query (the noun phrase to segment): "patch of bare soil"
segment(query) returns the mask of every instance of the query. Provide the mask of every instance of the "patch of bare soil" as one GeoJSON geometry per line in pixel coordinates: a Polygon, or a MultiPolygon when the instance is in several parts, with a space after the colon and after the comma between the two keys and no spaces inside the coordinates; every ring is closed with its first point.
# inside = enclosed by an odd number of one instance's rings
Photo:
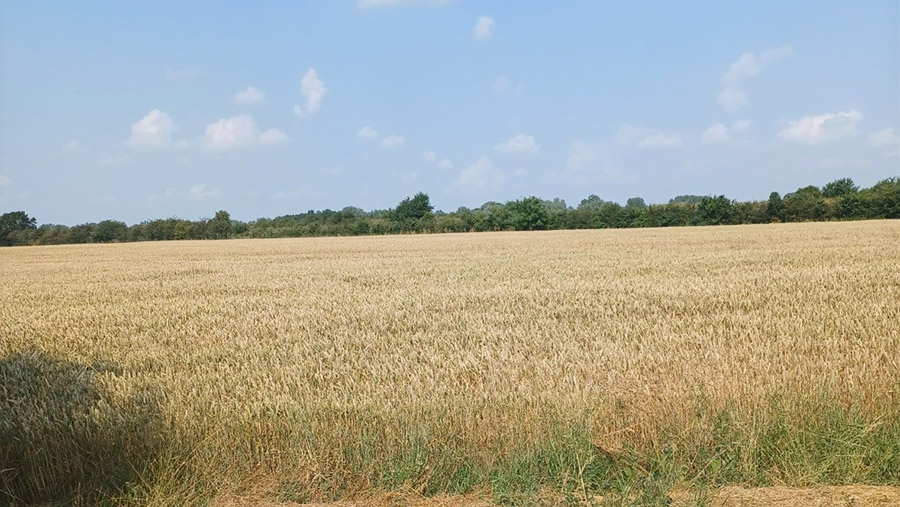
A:
{"type": "MultiPolygon", "coordinates": [[[[673,506],[690,506],[698,503],[718,507],[835,507],[900,506],[900,487],[851,485],[847,486],[821,486],[805,488],[776,487],[750,488],[735,486],[724,487],[704,495],[682,490],[674,491],[670,496],[673,506]]],[[[253,497],[222,497],[213,502],[212,507],[293,507],[297,506],[318,507],[393,507],[398,506],[421,507],[489,507],[493,505],[487,494],[424,497],[412,492],[389,492],[378,494],[362,500],[350,500],[327,503],[312,503],[304,504],[289,502],[280,502],[253,497]]],[[[564,504],[564,498],[551,499],[543,495],[535,502],[544,505],[564,504]]],[[[603,505],[603,499],[595,497],[594,502],[603,505]]]]}
{"type": "MultiPolygon", "coordinates": [[[[709,504],[718,507],[796,506],[821,507],[900,506],[900,487],[853,485],[846,486],[821,486],[805,488],[776,487],[748,488],[736,486],[723,487],[710,494],[707,498],[709,504]]],[[[673,494],[674,504],[688,505],[693,501],[687,492],[682,499],[679,495],[673,494]]]]}

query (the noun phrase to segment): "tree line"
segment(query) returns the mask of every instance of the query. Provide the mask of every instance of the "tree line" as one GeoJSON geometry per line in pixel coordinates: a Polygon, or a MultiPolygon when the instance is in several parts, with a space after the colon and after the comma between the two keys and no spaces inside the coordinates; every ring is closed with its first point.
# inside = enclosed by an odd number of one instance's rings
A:
{"type": "Polygon", "coordinates": [[[122,221],[108,220],[71,226],[48,224],[37,226],[36,219],[19,210],[0,215],[0,246],[125,242],[193,239],[256,238],[489,231],[657,227],[893,218],[900,218],[900,176],[881,180],[870,188],[861,189],[849,178],[838,179],[820,187],[809,185],[783,196],[773,191],[767,200],[738,202],[723,196],[680,195],[663,204],[647,205],[641,197],[629,198],[625,205],[604,200],[592,194],[573,207],[561,199],[545,200],[533,196],[503,203],[490,201],[475,209],[461,207],[454,212],[434,210],[428,195],[420,192],[403,200],[392,209],[365,211],[352,205],[337,211],[329,209],[243,222],[232,219],[227,211],[219,210],[213,217],[193,221],[173,218],[151,220],[129,226],[122,221]]]}

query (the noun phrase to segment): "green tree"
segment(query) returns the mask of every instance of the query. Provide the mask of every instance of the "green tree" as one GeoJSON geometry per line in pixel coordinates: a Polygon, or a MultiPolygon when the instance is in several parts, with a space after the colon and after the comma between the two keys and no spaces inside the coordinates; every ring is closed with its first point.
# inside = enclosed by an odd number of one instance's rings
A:
{"type": "Polygon", "coordinates": [[[685,204],[699,204],[702,200],[704,196],[694,195],[679,195],[669,200],[669,204],[676,204],[680,203],[685,204]]]}
{"type": "Polygon", "coordinates": [[[214,218],[209,222],[208,233],[212,239],[222,239],[227,238],[231,235],[232,229],[232,221],[228,212],[224,210],[220,210],[215,213],[214,218]]]}
{"type": "Polygon", "coordinates": [[[859,187],[855,184],[851,178],[841,178],[827,184],[823,187],[821,192],[824,197],[831,198],[840,197],[859,192],[859,187]]]}
{"type": "Polygon", "coordinates": [[[95,242],[102,242],[125,241],[127,234],[127,226],[124,222],[112,220],[103,220],[93,229],[93,236],[92,240],[95,242]]]}
{"type": "Polygon", "coordinates": [[[12,244],[11,237],[15,232],[19,231],[32,230],[36,229],[36,219],[27,215],[24,211],[15,211],[0,215],[0,246],[8,246],[12,244]]]}
{"type": "Polygon", "coordinates": [[[824,212],[824,208],[823,195],[818,187],[811,185],[799,189],[795,192],[786,195],[784,199],[784,219],[787,221],[795,221],[814,220],[820,217],[824,212]]]}
{"type": "Polygon", "coordinates": [[[704,197],[699,204],[699,212],[702,223],[711,225],[730,224],[734,213],[734,203],[723,195],[715,197],[704,197]]]}
{"type": "Polygon", "coordinates": [[[781,221],[783,218],[783,211],[784,205],[781,197],[778,192],[772,192],[769,197],[766,208],[766,216],[770,222],[781,221]]]}
{"type": "Polygon", "coordinates": [[[627,200],[625,207],[631,209],[643,209],[647,207],[647,206],[643,198],[639,197],[632,197],[627,200]]]}
{"type": "Polygon", "coordinates": [[[601,208],[606,202],[598,196],[594,194],[591,194],[580,202],[577,209],[582,210],[597,210],[601,208]]]}
{"type": "Polygon", "coordinates": [[[550,219],[550,214],[544,201],[536,197],[532,196],[524,199],[509,202],[506,206],[510,213],[510,221],[513,228],[517,230],[542,230],[547,229],[550,219]]]}
{"type": "Polygon", "coordinates": [[[429,196],[422,192],[418,192],[412,197],[407,197],[398,204],[391,214],[393,221],[397,223],[402,230],[407,231],[415,229],[418,223],[424,219],[430,218],[433,210],[429,196]]]}

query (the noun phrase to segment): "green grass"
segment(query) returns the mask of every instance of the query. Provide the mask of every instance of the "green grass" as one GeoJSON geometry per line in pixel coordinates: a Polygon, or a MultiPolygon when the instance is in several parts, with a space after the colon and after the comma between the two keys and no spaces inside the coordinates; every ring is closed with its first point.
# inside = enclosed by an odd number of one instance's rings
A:
{"type": "Polygon", "coordinates": [[[0,359],[0,384],[4,390],[0,414],[0,490],[3,504],[36,503],[82,504],[111,503],[205,503],[223,490],[238,491],[252,487],[258,475],[277,478],[271,498],[286,501],[328,500],[375,491],[412,490],[425,495],[458,494],[489,490],[496,503],[511,505],[540,503],[550,498],[577,503],[603,496],[606,504],[662,505],[674,487],[692,490],[701,506],[706,491],[728,484],[761,486],[781,484],[795,486],[851,483],[900,485],[900,418],[874,421],[854,407],[820,395],[803,401],[771,398],[764,417],[740,419],[731,408],[711,414],[698,410],[697,425],[711,420],[709,436],[700,447],[688,447],[677,439],[677,428],[662,432],[662,448],[639,451],[627,445],[615,458],[597,450],[591,440],[588,414],[555,424],[538,444],[477,451],[466,448],[462,439],[405,420],[367,414],[345,414],[349,427],[360,428],[355,445],[341,449],[323,448],[329,440],[317,438],[299,416],[292,426],[276,419],[261,422],[268,437],[257,439],[259,428],[224,428],[206,435],[179,435],[166,426],[157,398],[149,388],[125,399],[116,399],[100,388],[95,376],[115,371],[115,365],[78,365],[31,351],[0,359]],[[307,453],[322,457],[315,473],[301,470],[293,458],[307,453]],[[216,468],[218,463],[246,463],[245,468],[236,471],[216,468]],[[381,433],[382,428],[403,429],[381,433]]]}

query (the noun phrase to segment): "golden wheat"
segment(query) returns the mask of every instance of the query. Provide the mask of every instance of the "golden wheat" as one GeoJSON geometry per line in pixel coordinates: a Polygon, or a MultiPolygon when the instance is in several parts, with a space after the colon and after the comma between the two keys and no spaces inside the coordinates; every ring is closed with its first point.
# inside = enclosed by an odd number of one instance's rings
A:
{"type": "Polygon", "coordinates": [[[714,415],[727,408],[748,435],[771,414],[773,398],[792,418],[816,417],[809,404],[825,397],[884,425],[900,422],[900,232],[899,221],[693,228],[124,244],[3,249],[0,255],[0,358],[30,350],[91,368],[111,407],[150,392],[159,405],[160,430],[173,445],[190,445],[183,457],[214,491],[244,482],[261,468],[296,477],[308,488],[342,478],[344,493],[372,486],[360,478],[371,471],[351,469],[370,453],[373,466],[385,466],[383,458],[422,443],[456,449],[460,458],[486,464],[542,444],[562,427],[586,426],[597,448],[615,456],[624,446],[649,452],[674,446],[687,453],[709,440],[714,415]]]}

